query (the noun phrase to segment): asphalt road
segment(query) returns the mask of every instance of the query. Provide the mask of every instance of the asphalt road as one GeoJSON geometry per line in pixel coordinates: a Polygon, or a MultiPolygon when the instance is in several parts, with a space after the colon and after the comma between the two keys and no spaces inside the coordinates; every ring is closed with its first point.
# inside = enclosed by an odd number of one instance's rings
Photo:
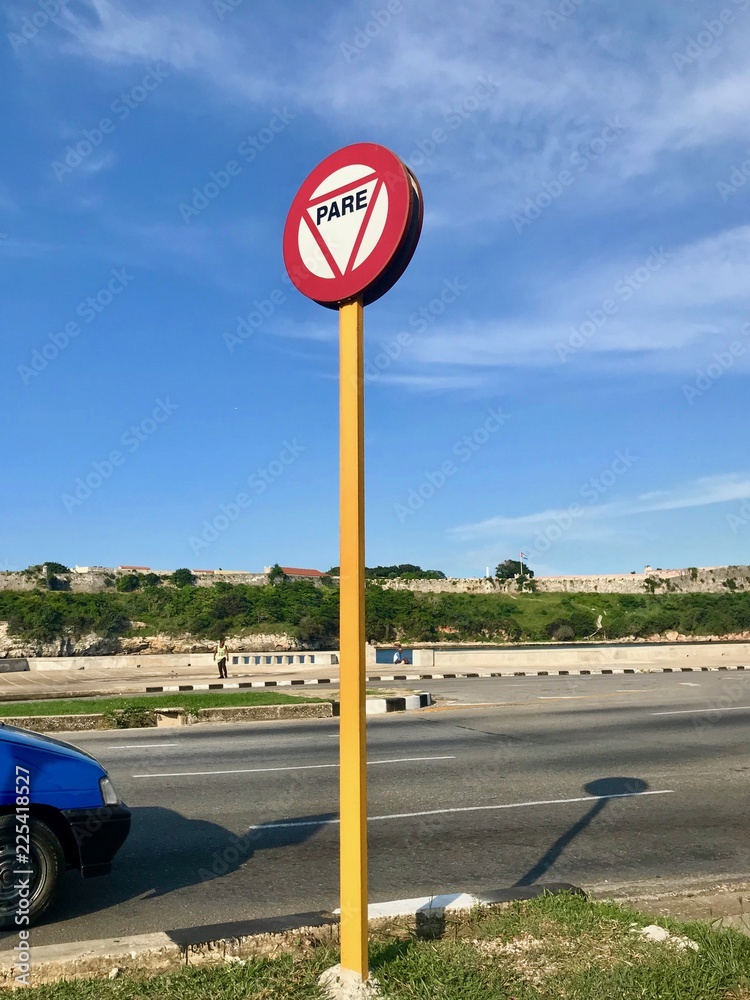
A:
{"type": "MultiPolygon", "coordinates": [[[[650,882],[747,879],[750,869],[750,675],[725,673],[598,676],[437,682],[429,686],[446,701],[434,709],[369,720],[370,899],[376,901],[455,890],[469,891],[552,880],[567,880],[587,887],[650,882]]],[[[76,734],[72,740],[100,758],[134,813],[133,829],[109,876],[84,882],[70,872],[45,923],[31,932],[34,945],[184,928],[337,906],[338,892],[337,819],[337,722],[323,720],[300,723],[208,726],[183,729],[76,734]],[[237,850],[232,838],[247,837],[237,850]]],[[[13,947],[11,935],[0,946],[13,947]]]]}

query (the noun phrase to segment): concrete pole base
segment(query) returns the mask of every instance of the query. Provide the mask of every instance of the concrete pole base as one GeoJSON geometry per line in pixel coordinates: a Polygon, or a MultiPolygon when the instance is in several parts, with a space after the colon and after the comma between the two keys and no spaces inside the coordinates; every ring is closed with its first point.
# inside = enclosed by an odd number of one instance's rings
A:
{"type": "Polygon", "coordinates": [[[371,978],[364,982],[359,974],[351,970],[345,969],[339,964],[325,971],[319,978],[318,984],[329,1000],[382,1000],[382,993],[376,981],[371,978]]]}

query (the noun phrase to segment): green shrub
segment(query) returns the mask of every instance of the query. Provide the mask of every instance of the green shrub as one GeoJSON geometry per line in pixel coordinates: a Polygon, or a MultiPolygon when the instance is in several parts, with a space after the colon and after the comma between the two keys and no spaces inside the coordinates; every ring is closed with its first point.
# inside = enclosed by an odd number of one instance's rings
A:
{"type": "Polygon", "coordinates": [[[569,621],[558,619],[548,624],[545,629],[548,637],[557,641],[572,641],[576,636],[575,630],[569,621]]]}
{"type": "Polygon", "coordinates": [[[569,623],[572,628],[576,638],[585,638],[592,635],[596,630],[596,616],[591,612],[586,609],[577,608],[572,610],[569,616],[569,623]]]}

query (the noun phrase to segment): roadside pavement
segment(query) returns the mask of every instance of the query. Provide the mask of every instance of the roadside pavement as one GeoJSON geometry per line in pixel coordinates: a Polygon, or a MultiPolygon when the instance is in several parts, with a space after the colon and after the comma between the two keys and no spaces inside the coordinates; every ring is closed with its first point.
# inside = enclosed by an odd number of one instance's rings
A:
{"type": "MultiPolygon", "coordinates": [[[[179,667],[159,665],[160,657],[154,657],[155,663],[149,663],[149,657],[132,657],[132,664],[103,666],[98,657],[82,666],[80,657],[69,667],[59,658],[52,667],[40,666],[24,672],[0,673],[0,701],[11,701],[49,698],[135,694],[207,689],[230,690],[241,688],[339,686],[339,664],[298,664],[230,665],[228,681],[221,683],[212,664],[187,662],[179,667]]],[[[419,688],[436,681],[455,687],[473,681],[489,682],[502,678],[504,682],[522,678],[548,678],[591,679],[614,675],[647,677],[685,674],[687,680],[720,674],[740,677],[746,668],[741,664],[716,668],[664,667],[662,663],[656,661],[642,663],[638,668],[617,666],[583,667],[554,670],[539,670],[455,669],[444,672],[407,665],[371,664],[366,667],[368,685],[380,687],[419,688]]]]}

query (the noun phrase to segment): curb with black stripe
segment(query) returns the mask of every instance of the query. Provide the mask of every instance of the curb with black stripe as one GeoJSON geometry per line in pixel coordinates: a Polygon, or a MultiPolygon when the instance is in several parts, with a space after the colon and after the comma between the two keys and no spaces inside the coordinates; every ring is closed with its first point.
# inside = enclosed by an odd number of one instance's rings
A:
{"type": "MultiPolygon", "coordinates": [[[[716,667],[668,667],[641,669],[637,668],[622,668],[580,669],[549,671],[512,671],[485,673],[467,672],[400,675],[370,675],[366,678],[368,682],[419,681],[458,679],[495,679],[507,677],[586,676],[657,673],[678,673],[732,671],[743,671],[748,668],[743,665],[723,665],[716,667]]],[[[145,688],[146,693],[181,692],[216,690],[239,690],[302,686],[339,684],[339,680],[328,678],[309,678],[305,679],[253,681],[225,684],[221,683],[151,686],[145,688]]]]}

